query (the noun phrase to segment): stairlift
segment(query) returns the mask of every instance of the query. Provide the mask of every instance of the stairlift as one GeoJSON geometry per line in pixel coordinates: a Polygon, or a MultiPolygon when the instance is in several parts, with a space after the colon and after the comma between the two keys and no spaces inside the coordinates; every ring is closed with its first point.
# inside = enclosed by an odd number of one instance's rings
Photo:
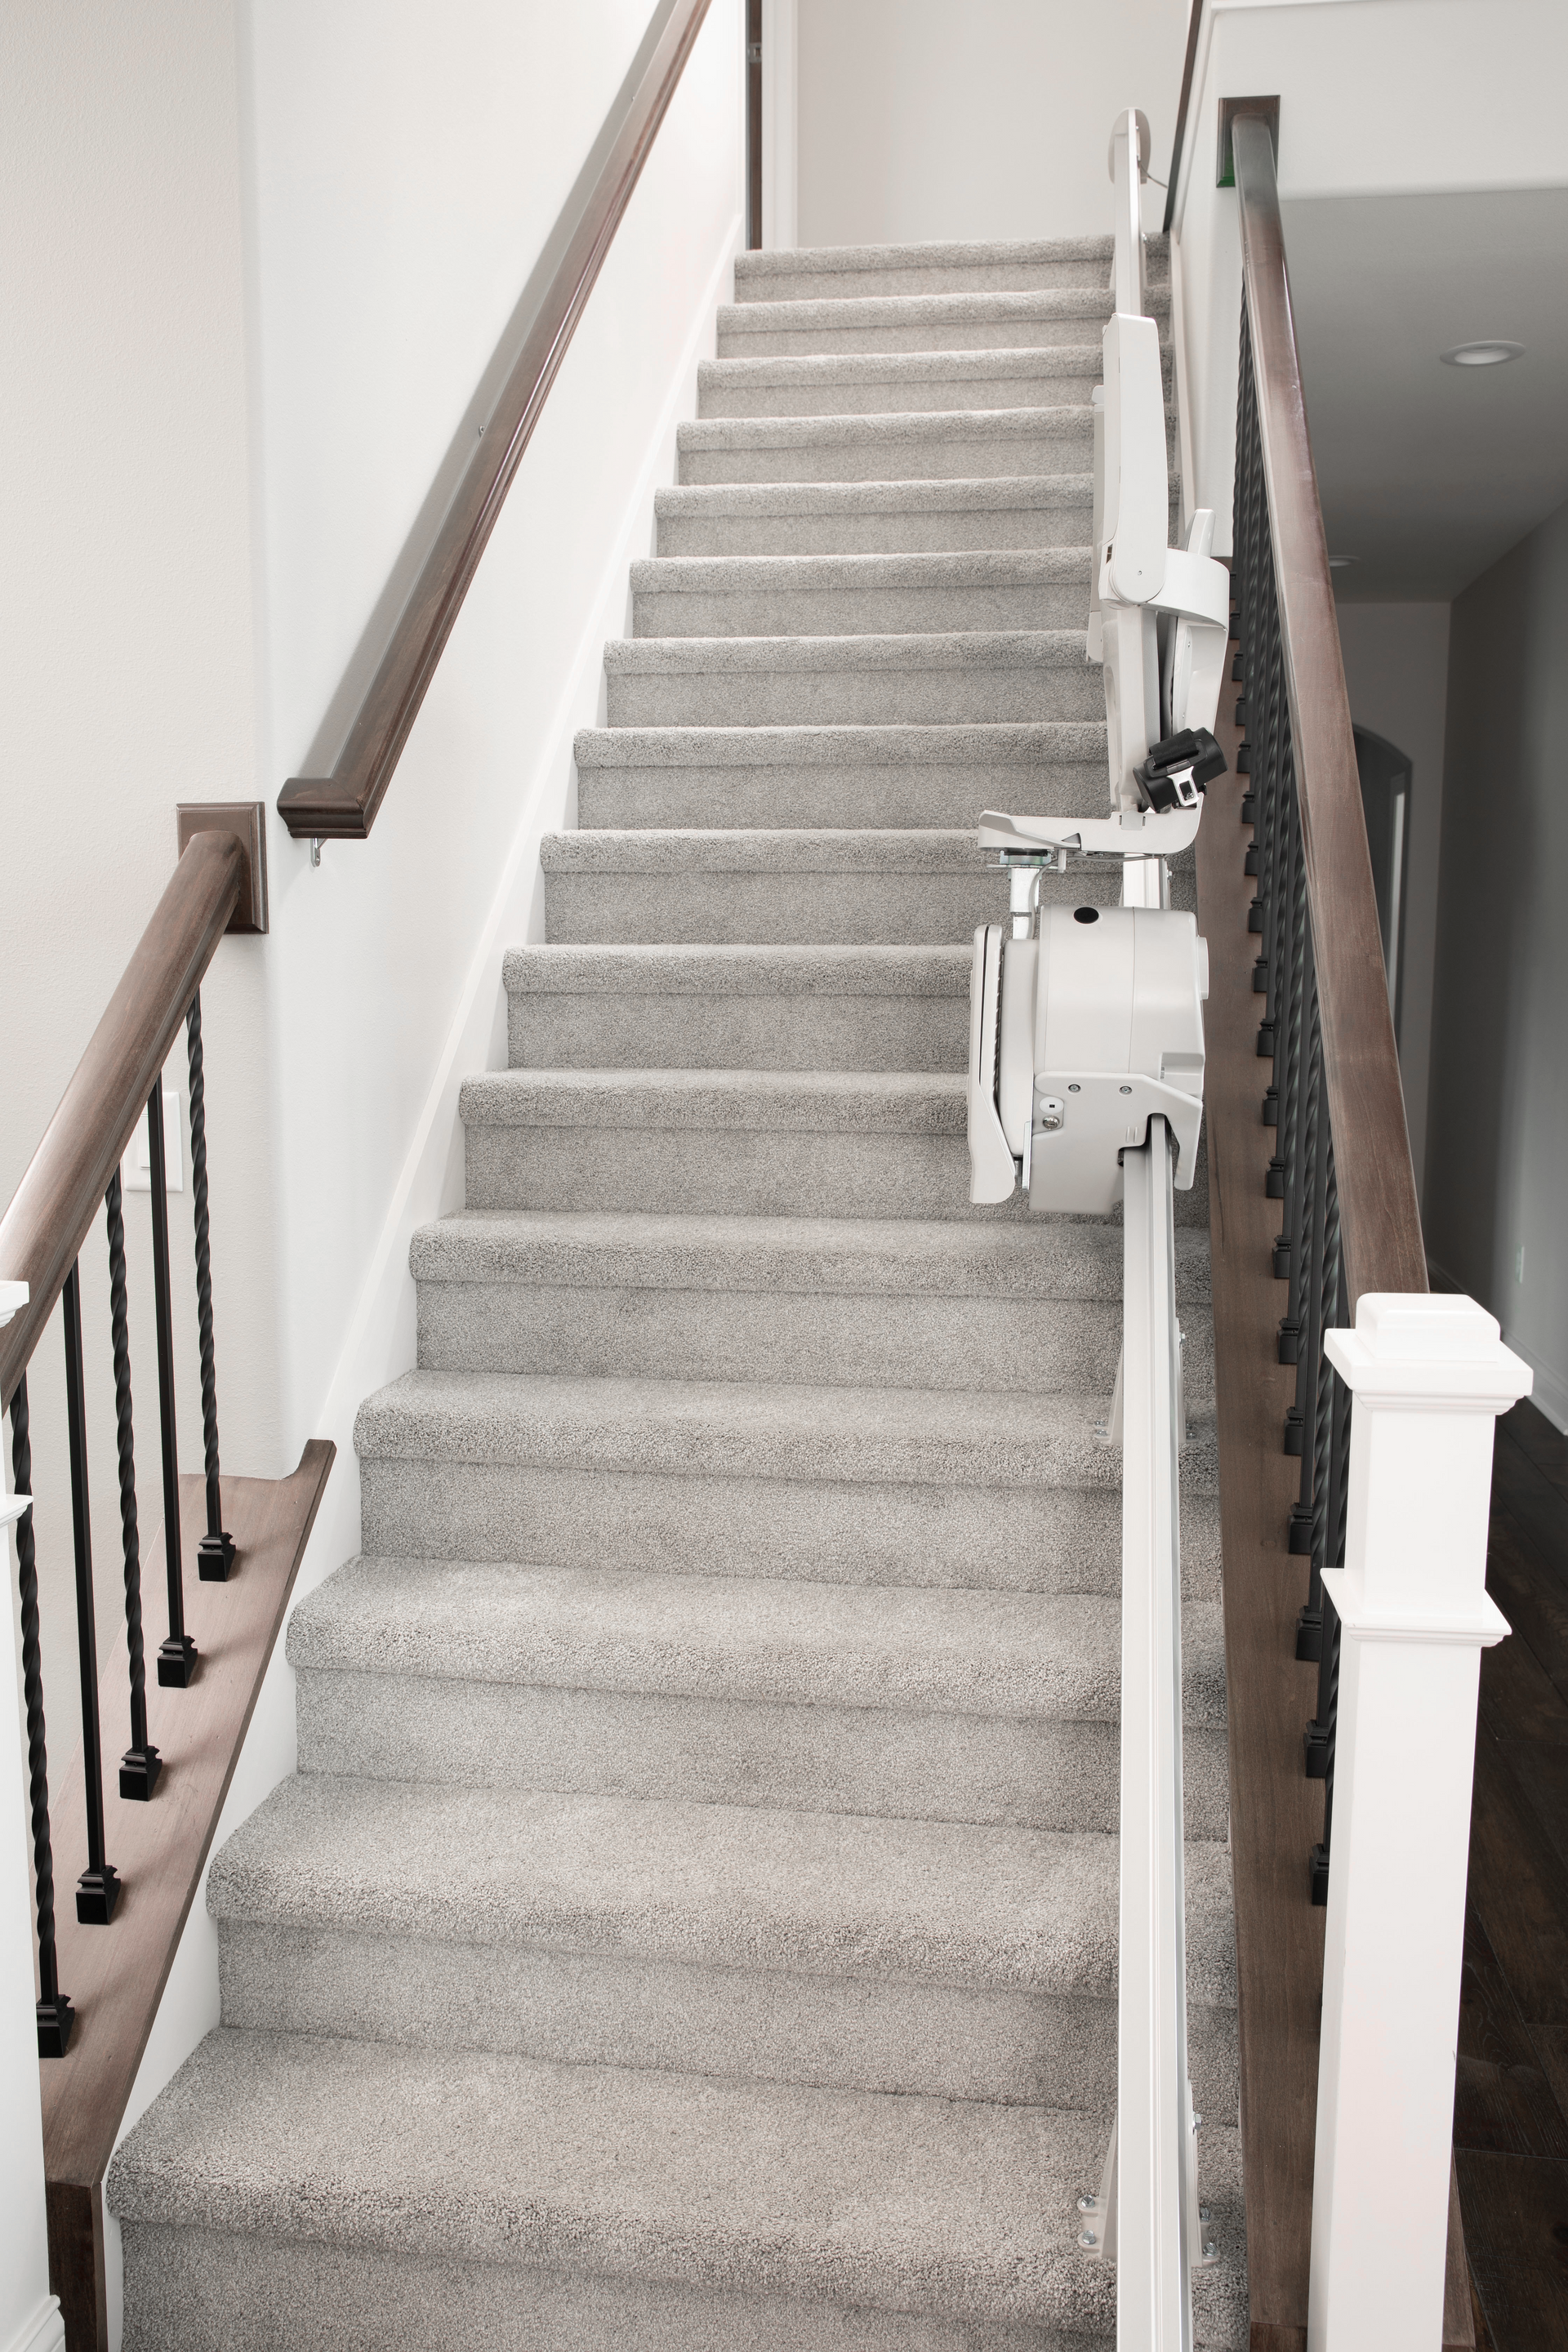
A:
{"type": "Polygon", "coordinates": [[[1011,871],[1011,922],[976,931],[972,980],[968,1118],[972,1202],[1000,1203],[1022,1185],[1033,1208],[1105,1215],[1121,1192],[1121,1151],[1144,1142],[1152,1112],[1164,1115],[1175,1147],[1174,1186],[1192,1187],[1202,1113],[1207,953],[1192,915],[1169,908],[1168,862],[1195,840],[1205,787],[1227,764],[1212,734],[1228,640],[1228,572],[1212,557],[1213,512],[1194,513],[1184,549],[1170,549],[1166,410],[1158,324],[1145,314],[1139,180],[1147,173],[1148,123],[1130,110],[1113,129],[1110,161],[1116,192],[1115,311],[1104,330],[1095,438],[1095,552],[1088,658],[1102,667],[1108,725],[1110,813],[1100,819],[983,814],[978,842],[1011,871]],[[1121,860],[1120,907],[1040,908],[1040,875],[1092,857],[1121,860]]]}

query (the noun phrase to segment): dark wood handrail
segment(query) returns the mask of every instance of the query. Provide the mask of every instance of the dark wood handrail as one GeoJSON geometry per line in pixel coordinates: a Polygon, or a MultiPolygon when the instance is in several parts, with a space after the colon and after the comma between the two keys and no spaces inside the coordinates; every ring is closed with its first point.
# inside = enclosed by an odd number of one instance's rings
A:
{"type": "Polygon", "coordinates": [[[1173,225],[1179,173],[1184,149],[1189,111],[1192,100],[1199,39],[1206,0],[1192,0],[1176,119],[1168,169],[1163,231],[1169,236],[1173,225]]]}
{"type": "Polygon", "coordinates": [[[1366,1292],[1425,1292],[1427,1276],[1326,542],[1310,446],[1282,235],[1273,142],[1268,124],[1258,116],[1237,115],[1231,127],[1242,237],[1245,294],[1251,337],[1286,683],[1298,785],[1342,1231],[1351,1306],[1366,1292]]]}
{"type": "Polygon", "coordinates": [[[527,331],[499,400],[474,450],[329,776],[290,778],[279,796],[278,808],[294,838],[366,839],[508,493],[707,14],[710,0],[677,0],[646,68],[626,104],[603,167],[572,219],[558,222],[551,242],[563,241],[564,252],[527,331]]]}
{"type": "Polygon", "coordinates": [[[0,1407],[7,1407],[68,1275],[103,1202],[109,1181],[138,1126],[194,995],[202,982],[241,893],[250,891],[249,865],[240,842],[233,832],[203,832],[184,850],[0,1224],[0,1279],[27,1282],[29,1300],[0,1331],[0,1407]]]}

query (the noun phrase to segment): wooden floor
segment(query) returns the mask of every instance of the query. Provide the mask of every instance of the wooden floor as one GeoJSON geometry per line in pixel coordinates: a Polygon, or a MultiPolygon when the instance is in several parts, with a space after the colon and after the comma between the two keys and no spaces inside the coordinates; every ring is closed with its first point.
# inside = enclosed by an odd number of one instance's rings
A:
{"type": "Polygon", "coordinates": [[[1465,2232],[1476,2296],[1478,2352],[1561,2352],[1568,2344],[1568,1442],[1526,1401],[1497,1424],[1488,1587],[1513,1629],[1510,1638],[1483,1653],[1454,2134],[1465,2232]]]}

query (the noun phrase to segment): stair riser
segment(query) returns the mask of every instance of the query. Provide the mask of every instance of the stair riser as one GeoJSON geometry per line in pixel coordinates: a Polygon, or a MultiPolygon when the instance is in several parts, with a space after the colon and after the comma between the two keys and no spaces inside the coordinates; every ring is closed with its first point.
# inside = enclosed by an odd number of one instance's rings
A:
{"type": "Polygon", "coordinates": [[[972,2318],[952,2319],[666,2284],[647,2279],[400,2255],[389,2246],[344,2247],[311,2238],[284,2240],[130,2223],[124,2226],[125,2352],[511,2352],[548,2347],[550,2352],[1088,2352],[1087,2339],[1068,2340],[1053,2326],[972,2318]]]}
{"type": "MultiPolygon", "coordinates": [[[[1113,1999],[702,1968],[672,1962],[334,1934],[326,1928],[223,1924],[219,1931],[221,2001],[226,2026],[504,2052],[563,2063],[658,2068],[713,2076],[1077,2109],[1101,2107],[1116,2095],[1116,2022],[1113,1999]]],[[[1213,2115],[1237,2111],[1235,2062],[1225,2050],[1227,2011],[1212,2023],[1195,2005],[1189,2047],[1195,2100],[1213,2115]]]]}
{"type": "MultiPolygon", "coordinates": [[[[1044,290],[1089,290],[1107,294],[1111,266],[1108,254],[1082,257],[1000,257],[994,261],[870,263],[864,267],[805,268],[752,273],[738,266],[735,283],[736,306],[757,301],[830,300],[949,294],[1005,294],[1044,290]]],[[[1145,282],[1155,283],[1152,256],[1145,282]]]]}
{"type": "Polygon", "coordinates": [[[511,1067],[717,1068],[956,1072],[966,1066],[969,1018],[966,996],[703,996],[639,995],[631,992],[572,995],[538,993],[511,997],[508,1015],[511,1067]]]}
{"type": "MultiPolygon", "coordinates": [[[[860,868],[833,872],[546,873],[545,898],[548,941],[558,945],[969,946],[978,926],[1007,920],[1010,878],[1001,867],[978,863],[957,872],[879,873],[860,868]]],[[[1110,907],[1119,902],[1121,876],[1109,863],[1075,868],[1065,877],[1048,877],[1041,896],[1047,904],[1110,907]]],[[[1172,905],[1192,908],[1194,876],[1180,870],[1173,876],[1172,905]]]]}
{"type": "MultiPolygon", "coordinates": [[[[1114,1833],[1118,1826],[1119,1732],[1112,1723],[992,1717],[838,1706],[658,1695],[301,1669],[298,1672],[299,1769],[308,1773],[749,1806],[840,1814],[1114,1833]]],[[[1183,1746],[1187,1835],[1223,1842],[1227,1832],[1228,1788],[1224,1730],[1190,1726],[1183,1746]]]]}
{"type": "MultiPolygon", "coordinates": [[[[821,315],[795,317],[751,304],[720,310],[717,341],[718,359],[804,359],[1005,350],[1056,350],[1099,342],[1110,315],[1110,298],[1079,295],[1067,303],[1042,312],[1032,309],[998,316],[923,318],[918,311],[837,320],[821,315]]],[[[1168,304],[1161,303],[1152,314],[1159,318],[1163,341],[1169,339],[1168,304]]]]}
{"type": "MultiPolygon", "coordinates": [[[[1121,1344],[1120,1304],[910,1296],[838,1297],[750,1291],[547,1288],[520,1284],[426,1284],[418,1286],[418,1363],[423,1369],[964,1390],[1103,1391],[1109,1401],[1121,1344]]],[[[1205,1393],[1212,1391],[1212,1369],[1200,1364],[1195,1334],[1186,1374],[1205,1393]]]]}
{"type": "Polygon", "coordinates": [[[639,638],[843,636],[977,631],[1035,631],[1084,627],[1090,596],[1088,562],[1079,580],[1047,584],[1024,583],[994,587],[870,588],[849,591],[783,591],[767,593],[638,592],[633,598],[633,635],[639,638]]]}
{"type": "Polygon", "coordinates": [[[607,717],[610,727],[754,727],[1103,721],[1104,699],[1100,671],[1085,661],[985,667],[798,668],[610,669],[607,673],[607,717]]]}
{"type": "Polygon", "coordinates": [[[739,375],[708,375],[699,384],[698,417],[702,421],[745,417],[868,415],[992,410],[1087,404],[1103,374],[1098,349],[1083,366],[989,374],[964,371],[943,375],[859,375],[835,382],[805,372],[795,382],[755,383],[739,375]]]}
{"type": "Polygon", "coordinates": [[[1095,808],[1106,799],[1106,763],[1103,751],[1091,761],[1047,760],[1041,766],[854,762],[804,765],[773,762],[752,766],[652,766],[579,767],[579,821],[584,830],[675,827],[780,828],[970,828],[986,808],[1055,815],[1095,808]]]}
{"type": "Polygon", "coordinates": [[[968,873],[876,875],[863,871],[786,875],[731,873],[547,875],[545,887],[547,939],[559,944],[961,945],[972,940],[976,926],[1006,919],[1010,880],[1003,870],[978,867],[968,873]]]}
{"type": "MultiPolygon", "coordinates": [[[[366,1553],[452,1560],[544,1561],[565,1568],[798,1579],[841,1584],[900,1584],[1059,1592],[1114,1592],[1121,1588],[1121,1500],[1114,1491],[1068,1487],[1013,1490],[672,1475],[405,1459],[361,1461],[362,1538],[366,1553]]],[[[1183,1588],[1194,1599],[1216,1598],[1219,1558],[1217,1505],[1198,1495],[1183,1502],[1183,1588]]]]}
{"type": "MultiPolygon", "coordinates": [[[[970,1161],[963,1135],[820,1134],[783,1129],[666,1129],[639,1126],[468,1126],[466,1131],[467,1206],[472,1209],[629,1210],[664,1213],[1022,1219],[1029,1213],[1020,1201],[998,1209],[974,1209],[969,1202],[970,1161]]],[[[1201,1161],[1193,1191],[1175,1194],[1177,1224],[1207,1224],[1207,1184],[1201,1161]]]]}
{"type": "Polygon", "coordinates": [[[696,436],[680,444],[678,479],[682,484],[883,482],[897,480],[946,480],[1083,473],[1091,470],[1093,440],[1091,415],[1086,407],[1054,430],[973,434],[959,426],[944,436],[868,433],[849,437],[784,441],[768,437],[766,426],[737,446],[705,446],[696,436]]]}
{"type": "Polygon", "coordinates": [[[1092,533],[1092,508],[1088,498],[1055,505],[980,506],[966,508],[847,508],[840,512],[779,515],[664,513],[658,520],[657,544],[659,557],[799,556],[852,554],[1029,551],[1083,545],[1092,533]]]}

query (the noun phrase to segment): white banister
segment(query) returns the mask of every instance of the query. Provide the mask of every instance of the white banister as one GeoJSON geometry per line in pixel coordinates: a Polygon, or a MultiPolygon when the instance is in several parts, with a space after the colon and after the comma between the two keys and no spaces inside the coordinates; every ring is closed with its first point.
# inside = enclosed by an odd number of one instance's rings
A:
{"type": "Polygon", "coordinates": [[[1456,2052],[1480,1651],[1510,1630],[1484,1589],[1495,1417],[1531,1388],[1531,1370],[1500,1342],[1499,1323],[1469,1298],[1445,1296],[1366,1295],[1358,1303],[1355,1329],[1329,1332],[1325,1349],[1353,1393],[1345,1566],[1322,1576],[1342,1626],[1312,2219],[1308,2352],[1430,2352],[1441,2342],[1456,2052]]]}

